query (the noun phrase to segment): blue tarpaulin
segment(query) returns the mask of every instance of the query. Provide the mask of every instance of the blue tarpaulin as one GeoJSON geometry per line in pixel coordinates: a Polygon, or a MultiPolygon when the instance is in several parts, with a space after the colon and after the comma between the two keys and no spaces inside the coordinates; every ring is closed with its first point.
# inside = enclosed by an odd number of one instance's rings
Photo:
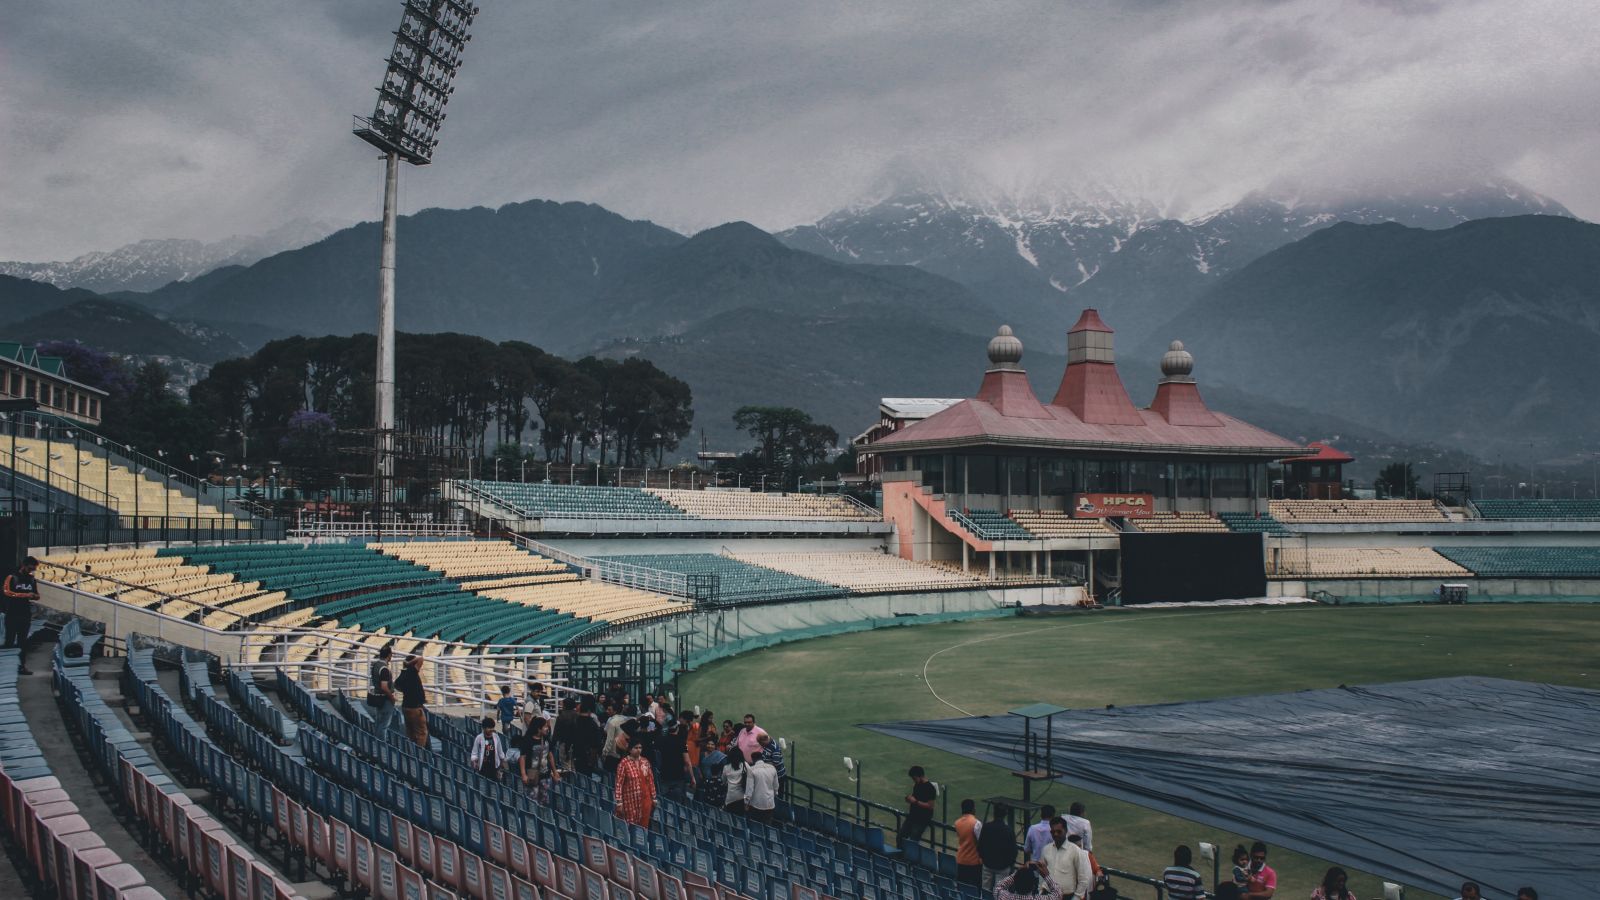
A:
{"type": "MultiPolygon", "coordinates": [[[[1518,886],[1534,886],[1544,898],[1600,897],[1600,691],[1487,678],[1467,677],[1170,704],[1065,712],[1055,718],[1051,748],[1058,780],[1112,797],[1267,841],[1453,898],[1464,880],[1478,881],[1488,896],[1513,896],[1518,886]]],[[[873,730],[1009,768],[1019,766],[1024,721],[1016,716],[998,716],[868,725],[873,730]]]]}

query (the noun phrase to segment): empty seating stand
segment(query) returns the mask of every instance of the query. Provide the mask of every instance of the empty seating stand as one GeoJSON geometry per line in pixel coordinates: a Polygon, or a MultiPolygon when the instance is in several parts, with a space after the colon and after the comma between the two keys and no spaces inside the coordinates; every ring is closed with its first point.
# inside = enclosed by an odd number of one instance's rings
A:
{"type": "Polygon", "coordinates": [[[1240,533],[1258,533],[1274,536],[1288,536],[1293,533],[1285,528],[1281,522],[1268,513],[1222,512],[1217,516],[1226,526],[1229,531],[1240,533]]]}
{"type": "Polygon", "coordinates": [[[1562,578],[1580,579],[1600,578],[1600,548],[1590,547],[1531,546],[1530,547],[1438,547],[1437,552],[1480,577],[1491,578],[1562,578]]]}
{"type": "Polygon", "coordinates": [[[649,489],[652,493],[696,518],[730,520],[816,520],[881,521],[881,514],[839,496],[759,492],[752,490],[706,489],[700,490],[671,489],[649,489]]]}
{"type": "Polygon", "coordinates": [[[1298,522],[1323,524],[1354,523],[1430,523],[1451,521],[1449,516],[1431,500],[1402,500],[1269,500],[1269,508],[1272,515],[1281,522],[1291,524],[1298,522]]]}
{"type": "Polygon", "coordinates": [[[1279,549],[1268,560],[1276,560],[1276,569],[1271,573],[1276,577],[1333,578],[1458,578],[1470,575],[1467,569],[1430,548],[1311,548],[1290,546],[1279,549]]]}
{"type": "Polygon", "coordinates": [[[989,580],[976,572],[969,574],[907,560],[882,553],[868,552],[824,553],[799,552],[789,553],[735,553],[732,557],[743,562],[837,585],[856,593],[880,593],[894,591],[915,591],[983,588],[989,580]]]}
{"type": "Polygon", "coordinates": [[[1494,500],[1474,500],[1473,504],[1480,518],[1491,520],[1600,520],[1600,500],[1586,499],[1498,499],[1494,500]]]}
{"type": "Polygon", "coordinates": [[[799,599],[818,599],[842,596],[847,592],[840,586],[714,554],[692,553],[647,555],[643,554],[609,556],[601,558],[625,564],[680,573],[691,577],[708,576],[707,583],[714,581],[718,589],[718,603],[739,604],[799,599]]]}
{"type": "Polygon", "coordinates": [[[483,493],[529,518],[628,519],[667,519],[686,518],[686,513],[652,493],[636,488],[488,481],[466,482],[470,488],[483,493]]]}
{"type": "Polygon", "coordinates": [[[958,512],[953,510],[949,513],[953,519],[978,537],[987,540],[1037,540],[1036,536],[1011,518],[996,510],[971,509],[958,512]]]}
{"type": "Polygon", "coordinates": [[[1060,510],[1038,510],[1012,509],[1010,513],[1011,518],[1033,536],[1044,539],[1061,539],[1103,537],[1116,534],[1116,530],[1100,518],[1075,518],[1060,510]]]}
{"type": "Polygon", "coordinates": [[[1223,521],[1206,512],[1192,511],[1178,511],[1176,512],[1157,512],[1151,518],[1130,520],[1138,531],[1150,533],[1227,533],[1230,529],[1223,521]]]}

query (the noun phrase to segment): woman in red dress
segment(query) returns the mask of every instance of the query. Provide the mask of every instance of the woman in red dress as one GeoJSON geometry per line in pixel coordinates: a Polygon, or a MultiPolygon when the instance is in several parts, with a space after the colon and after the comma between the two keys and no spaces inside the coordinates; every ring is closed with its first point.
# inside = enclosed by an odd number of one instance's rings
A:
{"type": "Polygon", "coordinates": [[[634,742],[628,748],[628,756],[619,762],[615,778],[615,814],[627,822],[649,829],[656,797],[654,774],[649,762],[643,757],[641,744],[634,742]]]}

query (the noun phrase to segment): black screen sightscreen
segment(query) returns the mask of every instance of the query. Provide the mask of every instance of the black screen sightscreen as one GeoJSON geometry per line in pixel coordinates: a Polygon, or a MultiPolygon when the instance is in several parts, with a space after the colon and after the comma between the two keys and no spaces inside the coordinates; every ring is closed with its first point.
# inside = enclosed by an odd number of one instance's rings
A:
{"type": "Polygon", "coordinates": [[[1206,601],[1264,596],[1267,592],[1263,555],[1263,538],[1261,534],[1207,533],[1125,533],[1121,536],[1122,572],[1122,601],[1127,604],[1166,601],[1206,601]]]}

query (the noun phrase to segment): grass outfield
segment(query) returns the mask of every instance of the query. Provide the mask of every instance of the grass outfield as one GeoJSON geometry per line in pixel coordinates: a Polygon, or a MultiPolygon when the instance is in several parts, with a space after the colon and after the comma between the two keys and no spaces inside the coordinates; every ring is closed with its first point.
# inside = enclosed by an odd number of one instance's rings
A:
{"type": "MultiPolygon", "coordinates": [[[[1483,675],[1600,688],[1600,604],[1538,605],[1235,608],[1169,612],[1124,610],[891,629],[800,641],[717,662],[683,678],[683,704],[713,709],[719,721],[755,711],[763,727],[796,743],[798,777],[852,792],[840,760],[846,754],[865,761],[864,796],[899,807],[908,789],[905,768],[920,763],[949,790],[952,817],[960,797],[1019,796],[1020,785],[1002,769],[857,728],[862,723],[962,716],[930,692],[973,714],[996,714],[1037,700],[1070,707],[1147,704],[1457,675],[1483,675]]],[[[1208,840],[1231,846],[1247,838],[1055,783],[1042,798],[1064,809],[1069,800],[1082,799],[1095,826],[1096,855],[1103,865],[1159,875],[1177,844],[1208,840]]],[[[1280,877],[1278,896],[1287,900],[1308,897],[1330,863],[1276,848],[1270,858],[1280,877]]],[[[1354,872],[1351,886],[1361,898],[1382,896],[1378,878],[1354,872]]]]}

